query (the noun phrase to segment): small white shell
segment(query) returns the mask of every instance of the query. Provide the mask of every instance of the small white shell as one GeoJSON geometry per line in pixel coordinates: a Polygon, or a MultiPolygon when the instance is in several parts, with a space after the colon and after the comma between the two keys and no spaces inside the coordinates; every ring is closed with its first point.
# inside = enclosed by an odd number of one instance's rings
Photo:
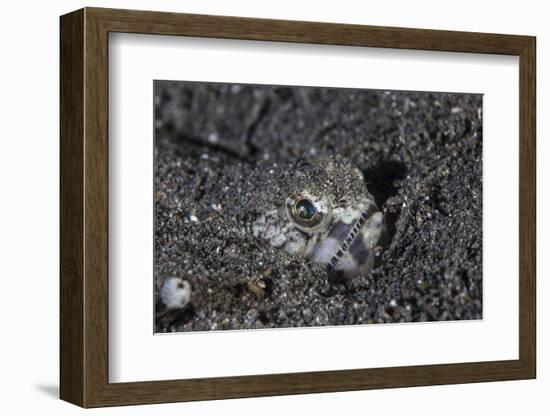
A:
{"type": "Polygon", "coordinates": [[[175,277],[165,279],[160,291],[160,298],[163,304],[169,309],[185,308],[190,301],[191,293],[191,286],[189,282],[181,278],[175,277]]]}

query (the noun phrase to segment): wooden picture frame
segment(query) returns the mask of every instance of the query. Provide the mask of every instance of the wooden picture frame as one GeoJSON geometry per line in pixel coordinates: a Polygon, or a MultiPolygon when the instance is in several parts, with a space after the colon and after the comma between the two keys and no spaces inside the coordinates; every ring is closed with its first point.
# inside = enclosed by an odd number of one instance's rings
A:
{"type": "Polygon", "coordinates": [[[60,21],[61,37],[61,161],[60,324],[60,394],[62,399],[83,407],[92,407],[342,391],[536,378],[536,291],[535,287],[536,217],[535,120],[536,102],[536,42],[534,37],[522,36],[336,24],[92,8],[85,8],[63,16],[60,21]],[[511,55],[519,56],[520,171],[519,192],[520,205],[519,330],[519,359],[515,360],[298,373],[126,383],[109,383],[108,370],[108,35],[115,32],[358,46],[511,55]]]}

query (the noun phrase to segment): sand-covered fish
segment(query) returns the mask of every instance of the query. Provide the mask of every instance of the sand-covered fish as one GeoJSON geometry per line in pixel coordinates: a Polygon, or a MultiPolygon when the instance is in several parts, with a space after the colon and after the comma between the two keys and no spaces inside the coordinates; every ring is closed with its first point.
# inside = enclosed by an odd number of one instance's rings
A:
{"type": "Polygon", "coordinates": [[[348,280],[360,273],[368,273],[373,267],[377,255],[386,235],[383,215],[379,210],[372,195],[368,190],[362,172],[347,160],[339,157],[331,157],[312,164],[303,162],[295,164],[291,181],[280,197],[280,205],[270,207],[256,219],[252,225],[252,232],[254,236],[268,242],[274,247],[285,250],[289,255],[300,256],[311,262],[325,265],[331,270],[342,273],[348,280]]]}

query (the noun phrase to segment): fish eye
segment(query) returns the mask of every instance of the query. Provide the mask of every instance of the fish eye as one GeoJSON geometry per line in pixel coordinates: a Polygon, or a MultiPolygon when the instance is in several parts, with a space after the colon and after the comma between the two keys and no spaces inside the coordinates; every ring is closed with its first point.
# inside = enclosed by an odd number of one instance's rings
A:
{"type": "Polygon", "coordinates": [[[305,195],[293,194],[288,197],[286,203],[286,210],[290,220],[299,230],[308,233],[317,232],[323,229],[330,220],[330,215],[331,211],[327,198],[315,198],[306,193],[305,195]]]}
{"type": "Polygon", "coordinates": [[[310,220],[318,213],[317,209],[313,203],[313,202],[308,199],[300,199],[294,206],[294,211],[295,215],[305,220],[310,220]]]}

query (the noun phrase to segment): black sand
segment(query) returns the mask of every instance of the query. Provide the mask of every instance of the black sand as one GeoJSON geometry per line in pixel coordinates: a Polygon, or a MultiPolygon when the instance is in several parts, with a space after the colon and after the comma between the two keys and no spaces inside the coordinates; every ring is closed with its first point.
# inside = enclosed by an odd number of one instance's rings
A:
{"type": "Polygon", "coordinates": [[[390,92],[308,88],[263,87],[171,82],[155,82],[156,141],[155,146],[155,296],[165,277],[184,276],[194,287],[190,306],[184,311],[163,312],[161,304],[157,307],[156,331],[161,332],[199,330],[261,328],[475,319],[482,318],[482,158],[481,95],[471,94],[390,92]],[[351,160],[363,171],[369,191],[374,195],[389,224],[393,238],[382,258],[382,264],[368,275],[362,275],[347,284],[331,277],[324,269],[267,246],[252,237],[249,227],[255,213],[261,212],[282,184],[291,179],[292,170],[281,168],[302,158],[311,160],[336,153],[351,160]]]}

